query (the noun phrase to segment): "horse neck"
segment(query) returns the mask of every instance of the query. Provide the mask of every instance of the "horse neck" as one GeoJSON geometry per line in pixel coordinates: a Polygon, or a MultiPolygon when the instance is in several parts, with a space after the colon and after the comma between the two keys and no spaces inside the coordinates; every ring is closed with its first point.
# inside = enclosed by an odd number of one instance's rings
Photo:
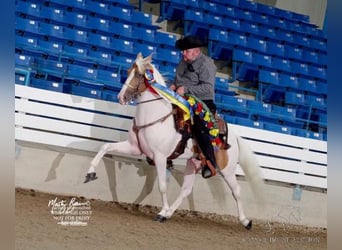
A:
{"type": "MultiPolygon", "coordinates": [[[[155,93],[153,93],[150,89],[146,89],[138,98],[137,102],[138,102],[137,110],[136,119],[144,120],[146,122],[148,118],[149,120],[158,119],[163,116],[167,114],[172,111],[172,106],[170,102],[155,93]]],[[[157,83],[158,83],[164,86],[166,85],[164,80],[159,72],[154,67],[154,77],[157,83]]]]}

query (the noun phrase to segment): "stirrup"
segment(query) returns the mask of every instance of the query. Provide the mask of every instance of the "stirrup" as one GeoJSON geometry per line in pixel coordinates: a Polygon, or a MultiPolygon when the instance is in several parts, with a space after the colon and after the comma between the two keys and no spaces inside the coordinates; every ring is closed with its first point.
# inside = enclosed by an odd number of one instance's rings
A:
{"type": "Polygon", "coordinates": [[[209,178],[216,175],[216,173],[217,173],[215,168],[211,162],[211,161],[204,158],[202,161],[202,177],[205,178],[209,178]],[[203,161],[204,159],[204,163],[203,161]]]}

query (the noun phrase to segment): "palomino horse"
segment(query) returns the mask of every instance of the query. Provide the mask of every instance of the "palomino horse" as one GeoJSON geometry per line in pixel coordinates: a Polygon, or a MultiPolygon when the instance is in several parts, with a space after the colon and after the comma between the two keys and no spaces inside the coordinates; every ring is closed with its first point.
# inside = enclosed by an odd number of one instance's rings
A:
{"type": "MultiPolygon", "coordinates": [[[[166,193],[167,187],[167,157],[171,155],[181,138],[181,134],[176,131],[174,119],[172,112],[173,108],[170,102],[149,89],[146,82],[146,70],[152,70],[155,81],[161,85],[166,86],[165,82],[162,76],[151,62],[152,55],[145,58],[139,53],[133,65],[128,72],[128,76],[118,96],[120,104],[126,104],[135,97],[137,102],[136,111],[132,127],[129,131],[128,140],[115,143],[107,143],[102,146],[100,150],[91,162],[91,165],[86,176],[86,182],[96,179],[95,169],[104,155],[109,151],[126,154],[137,155],[143,154],[153,160],[157,171],[159,190],[161,194],[162,202],[162,208],[156,217],[156,220],[163,221],[172,216],[176,209],[180,206],[182,202],[192,191],[196,173],[200,167],[200,162],[193,157],[192,146],[193,141],[189,139],[187,148],[184,153],[180,157],[187,159],[187,163],[184,173],[184,178],[180,194],[171,206],[169,206],[166,193]]],[[[228,136],[229,149],[224,151],[225,154],[229,154],[229,163],[221,167],[218,171],[231,190],[237,204],[239,221],[249,230],[252,225],[252,221],[245,216],[240,198],[240,188],[237,182],[235,173],[238,161],[254,191],[262,181],[261,172],[253,153],[243,139],[236,135],[230,130],[228,136]]]]}

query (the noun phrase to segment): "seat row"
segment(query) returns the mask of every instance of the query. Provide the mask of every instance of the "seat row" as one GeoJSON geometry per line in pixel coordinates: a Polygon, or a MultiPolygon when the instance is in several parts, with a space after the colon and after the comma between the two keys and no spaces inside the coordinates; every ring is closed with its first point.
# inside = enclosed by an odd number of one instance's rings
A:
{"type": "Polygon", "coordinates": [[[246,0],[242,1],[239,3],[234,3],[230,1],[223,2],[219,1],[200,1],[196,0],[188,1],[182,1],[178,0],[174,1],[169,1],[161,1],[160,13],[161,19],[174,20],[179,20],[184,17],[187,10],[198,13],[201,15],[205,14],[216,17],[216,19],[223,19],[227,18],[244,21],[252,21],[252,22],[278,29],[282,29],[286,31],[299,33],[305,35],[309,35],[320,40],[326,38],[326,35],[315,25],[310,23],[308,16],[289,11],[284,10],[267,5],[246,0]]]}
{"type": "Polygon", "coordinates": [[[88,17],[94,16],[108,21],[113,21],[117,20],[131,24],[135,24],[152,29],[157,29],[158,27],[152,24],[152,16],[149,14],[134,10],[134,7],[127,1],[101,1],[103,2],[87,0],[89,1],[82,0],[58,1],[60,0],[39,2],[32,0],[25,1],[21,0],[17,0],[16,11],[32,16],[50,19],[55,21],[64,22],[70,21],[75,18],[72,13],[79,15],[79,22],[83,22],[81,16],[88,17]]]}
{"type": "MultiPolygon", "coordinates": [[[[16,17],[16,29],[17,33],[21,33],[21,37],[17,35],[18,42],[30,46],[37,46],[37,40],[41,41],[47,39],[51,43],[41,42],[44,46],[53,46],[53,50],[60,50],[64,47],[69,48],[70,46],[83,49],[74,54],[79,55],[91,50],[93,55],[98,54],[100,60],[109,60],[112,58],[107,54],[112,55],[117,54],[129,57],[134,57],[139,51],[146,55],[153,53],[155,59],[165,64],[169,64],[173,65],[178,63],[180,59],[180,52],[177,50],[172,50],[168,48],[159,46],[159,47],[147,44],[137,40],[135,41],[108,36],[79,29],[75,29],[27,19],[16,17]],[[61,44],[59,46],[53,44],[61,44]]],[[[157,36],[161,38],[160,41],[173,39],[167,33],[157,32],[157,36]]]]}
{"type": "MultiPolygon", "coordinates": [[[[113,36],[124,37],[124,39],[139,40],[158,46],[165,46],[173,47],[176,39],[176,35],[167,34],[157,31],[157,26],[151,24],[151,20],[146,22],[151,26],[142,26],[137,17],[132,17],[131,23],[126,20],[110,20],[95,16],[83,14],[59,8],[53,7],[45,6],[46,9],[43,14],[31,15],[32,11],[24,12],[28,8],[20,7],[19,9],[20,4],[16,10],[17,18],[16,22],[19,27],[27,27],[33,30],[38,29],[39,23],[47,23],[58,26],[81,29],[87,32],[93,32],[109,36],[113,36]]],[[[135,12],[140,14],[143,12],[135,12]]],[[[31,3],[30,6],[32,5],[37,6],[31,3]]]]}
{"type": "Polygon", "coordinates": [[[304,47],[296,45],[285,44],[278,41],[260,38],[256,36],[247,36],[238,32],[230,31],[230,32],[213,28],[209,30],[208,45],[208,52],[210,56],[216,59],[223,59],[227,58],[227,53],[229,53],[231,57],[233,49],[237,47],[251,50],[255,51],[259,53],[267,54],[271,56],[277,56],[283,58],[292,59],[301,62],[320,65],[322,66],[327,65],[327,56],[326,52],[312,48],[304,47]]]}
{"type": "Polygon", "coordinates": [[[271,40],[285,43],[291,45],[301,46],[310,49],[315,49],[326,53],[326,38],[316,38],[309,34],[305,34],[274,27],[267,25],[257,23],[253,20],[244,20],[228,17],[213,16],[209,14],[192,10],[185,10],[184,15],[184,34],[196,34],[208,38],[210,29],[212,28],[229,32],[232,31],[236,32],[242,35],[251,36],[257,36],[258,38],[271,40]]]}

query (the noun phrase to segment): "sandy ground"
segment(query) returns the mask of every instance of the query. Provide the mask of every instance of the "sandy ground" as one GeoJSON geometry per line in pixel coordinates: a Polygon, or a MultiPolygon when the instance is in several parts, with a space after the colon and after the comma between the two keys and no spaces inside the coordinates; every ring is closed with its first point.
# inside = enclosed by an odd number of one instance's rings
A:
{"type": "MultiPolygon", "coordinates": [[[[327,234],[326,229],[311,228],[275,223],[253,221],[253,228],[249,231],[237,222],[237,218],[229,216],[220,216],[180,210],[169,220],[163,223],[157,222],[153,220],[158,211],[156,207],[122,204],[114,202],[107,202],[96,200],[86,200],[81,197],[64,197],[36,192],[32,190],[16,189],[16,196],[15,215],[16,249],[33,249],[37,250],[62,249],[71,249],[75,250],[82,249],[147,249],[151,250],[166,249],[234,249],[278,249],[327,249],[327,234]],[[76,208],[87,206],[85,210],[89,217],[80,217],[80,221],[87,225],[60,225],[52,213],[53,201],[68,204],[74,203],[76,208]]],[[[80,214],[80,209],[72,220],[63,216],[63,221],[71,221],[80,214]]]]}

